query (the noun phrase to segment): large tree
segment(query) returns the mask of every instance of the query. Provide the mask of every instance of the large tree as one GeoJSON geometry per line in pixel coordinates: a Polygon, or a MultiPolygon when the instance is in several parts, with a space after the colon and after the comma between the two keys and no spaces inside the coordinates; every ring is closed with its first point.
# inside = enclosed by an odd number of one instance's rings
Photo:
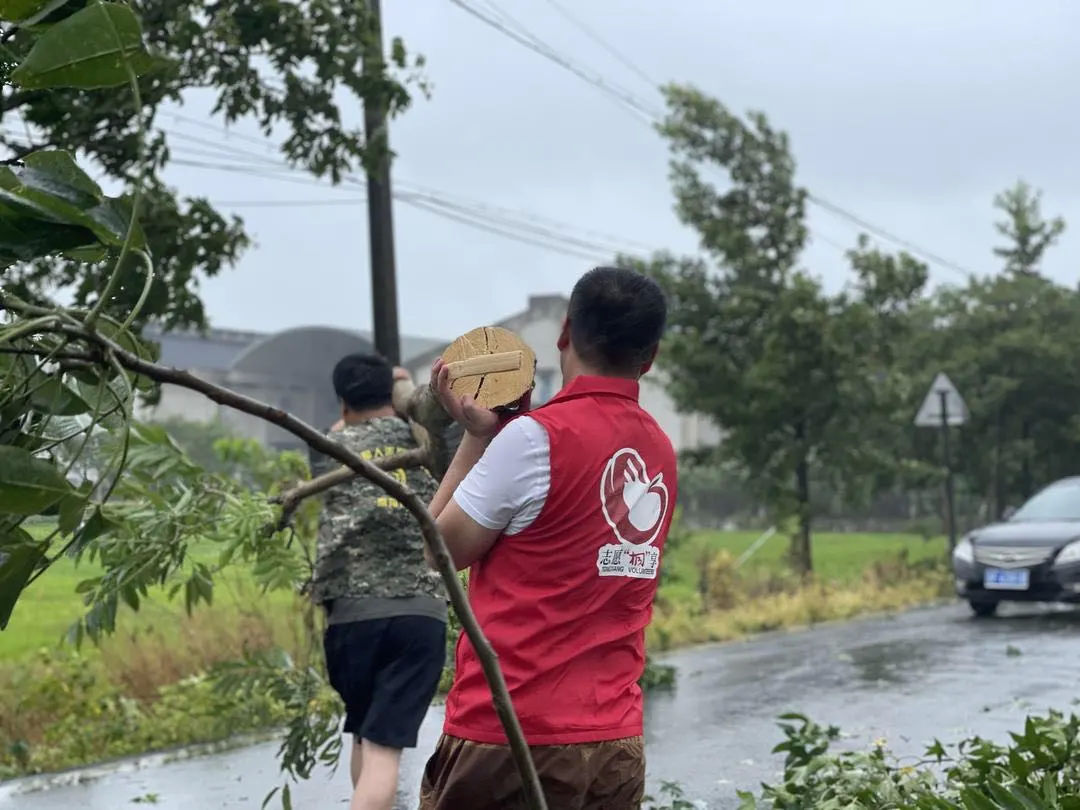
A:
{"type": "Polygon", "coordinates": [[[926,268],[910,258],[885,256],[863,243],[851,255],[858,282],[840,295],[826,295],[815,277],[798,266],[808,233],[805,218],[806,190],[797,185],[787,135],[772,128],[763,114],[753,113],[745,121],[691,87],[668,87],[669,114],[660,128],[672,151],[671,175],[679,218],[697,232],[708,258],[680,259],[663,254],[636,265],[660,280],[670,299],[671,325],[660,361],[668,376],[670,392],[681,407],[710,415],[724,432],[720,453],[736,462],[779,521],[796,520],[792,541],[792,559],[799,571],[811,571],[812,473],[827,470],[832,484],[851,485],[880,466],[884,456],[875,444],[861,441],[895,416],[889,345],[893,337],[882,319],[898,319],[925,285],[926,268]],[[722,188],[709,178],[722,177],[722,188]]]}
{"type": "Polygon", "coordinates": [[[971,411],[970,422],[961,430],[956,462],[969,487],[988,505],[992,518],[1031,495],[1039,486],[1076,471],[1075,459],[1080,451],[1080,426],[1075,405],[1080,396],[1080,291],[1049,280],[1037,271],[1044,256],[1065,227],[1060,217],[1047,222],[1042,219],[1038,195],[1022,183],[995,198],[995,207],[1005,215],[996,227],[1011,241],[993,251],[1005,261],[1001,272],[989,278],[971,278],[966,285],[944,288],[923,307],[923,328],[915,332],[905,360],[912,375],[921,375],[924,387],[938,368],[946,371],[958,386],[971,411]]]}
{"type": "MultiPolygon", "coordinates": [[[[38,149],[59,148],[81,156],[130,189],[146,167],[140,220],[155,264],[156,277],[140,318],[160,320],[166,327],[205,324],[205,313],[198,295],[198,279],[212,276],[235,263],[250,242],[238,217],[221,215],[204,197],[180,195],[155,177],[180,143],[155,121],[155,113],[164,102],[181,103],[188,91],[199,89],[213,94],[213,114],[222,125],[249,118],[281,142],[281,161],[334,181],[382,152],[382,143],[368,144],[361,129],[346,124],[344,111],[368,103],[382,104],[391,116],[405,109],[422,60],[410,57],[400,39],[391,42],[389,66],[375,44],[366,4],[358,0],[224,0],[208,3],[185,0],[137,0],[131,4],[140,17],[153,60],[139,79],[142,108],[137,113],[130,97],[99,87],[90,77],[63,89],[14,86],[7,81],[10,71],[24,59],[42,29],[60,23],[86,6],[88,0],[23,0],[9,5],[6,15],[16,20],[3,31],[4,55],[0,76],[6,85],[0,93],[0,147],[9,165],[38,149]],[[141,122],[151,129],[144,138],[140,130],[141,122]]],[[[63,289],[77,306],[92,300],[107,278],[105,265],[52,257],[7,268],[2,277],[8,289],[41,302],[63,289]]],[[[125,316],[142,293],[141,277],[133,261],[107,304],[109,312],[125,316]]],[[[213,134],[201,133],[214,150],[213,134]]]]}

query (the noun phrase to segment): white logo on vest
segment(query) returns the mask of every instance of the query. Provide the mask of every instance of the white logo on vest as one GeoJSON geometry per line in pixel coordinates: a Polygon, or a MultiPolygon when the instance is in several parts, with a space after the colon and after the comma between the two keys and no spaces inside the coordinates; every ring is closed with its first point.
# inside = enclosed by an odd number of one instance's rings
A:
{"type": "Polygon", "coordinates": [[[622,448],[609,459],[600,482],[600,497],[603,514],[619,543],[603,545],[598,552],[597,567],[600,576],[617,576],[655,580],[658,572],[660,552],[652,544],[663,527],[669,507],[669,494],[661,472],[651,477],[642,456],[633,448],[622,448]]]}

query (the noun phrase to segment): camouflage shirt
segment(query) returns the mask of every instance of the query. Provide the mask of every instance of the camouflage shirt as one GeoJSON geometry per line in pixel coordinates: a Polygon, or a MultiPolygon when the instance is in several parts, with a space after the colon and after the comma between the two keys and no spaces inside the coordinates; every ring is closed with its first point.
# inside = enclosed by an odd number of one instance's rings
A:
{"type": "MultiPolygon", "coordinates": [[[[360,477],[331,489],[324,495],[324,507],[320,522],[316,562],[311,591],[312,597],[318,604],[345,597],[356,598],[446,597],[441,579],[424,561],[422,536],[416,520],[398,501],[386,495],[381,489],[360,477]]],[[[396,417],[381,417],[329,434],[339,442],[368,460],[394,455],[417,446],[408,423],[396,417]]],[[[426,504],[434,495],[436,484],[426,469],[418,467],[390,472],[400,481],[407,484],[426,504]]]]}

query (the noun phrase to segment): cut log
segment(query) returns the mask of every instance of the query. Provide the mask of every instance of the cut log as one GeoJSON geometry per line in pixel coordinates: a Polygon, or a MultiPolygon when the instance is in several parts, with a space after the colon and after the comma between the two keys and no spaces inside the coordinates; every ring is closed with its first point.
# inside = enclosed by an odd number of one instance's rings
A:
{"type": "Polygon", "coordinates": [[[460,396],[471,395],[481,407],[499,409],[514,405],[531,390],[534,384],[536,361],[535,353],[522,339],[512,332],[502,327],[482,327],[473,330],[455,340],[442,355],[442,360],[451,367],[451,390],[460,396]]]}

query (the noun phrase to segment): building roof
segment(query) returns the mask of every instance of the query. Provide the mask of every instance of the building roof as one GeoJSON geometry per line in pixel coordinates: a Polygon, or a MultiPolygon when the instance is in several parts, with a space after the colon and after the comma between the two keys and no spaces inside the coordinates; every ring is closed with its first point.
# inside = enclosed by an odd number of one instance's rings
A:
{"type": "Polygon", "coordinates": [[[263,333],[216,329],[211,329],[204,333],[193,331],[183,331],[163,332],[156,327],[148,327],[143,334],[146,339],[159,343],[161,348],[161,362],[166,365],[187,369],[216,370],[224,371],[230,368],[236,357],[250,345],[263,337],[263,333]]]}
{"type": "MultiPolygon", "coordinates": [[[[319,351],[319,344],[324,343],[332,333],[354,346],[353,351],[372,351],[372,332],[365,330],[347,330],[334,327],[313,326],[290,329],[275,333],[266,333],[212,328],[203,333],[192,331],[162,332],[158,327],[147,327],[143,334],[148,339],[159,343],[161,347],[161,362],[166,365],[187,369],[227,371],[234,368],[241,357],[248,356],[260,345],[272,345],[289,353],[284,364],[303,369],[302,354],[306,351],[319,351]],[[300,353],[302,362],[291,362],[300,353]]],[[[403,359],[406,363],[414,356],[446,345],[444,340],[402,334],[400,338],[403,359]]]]}

